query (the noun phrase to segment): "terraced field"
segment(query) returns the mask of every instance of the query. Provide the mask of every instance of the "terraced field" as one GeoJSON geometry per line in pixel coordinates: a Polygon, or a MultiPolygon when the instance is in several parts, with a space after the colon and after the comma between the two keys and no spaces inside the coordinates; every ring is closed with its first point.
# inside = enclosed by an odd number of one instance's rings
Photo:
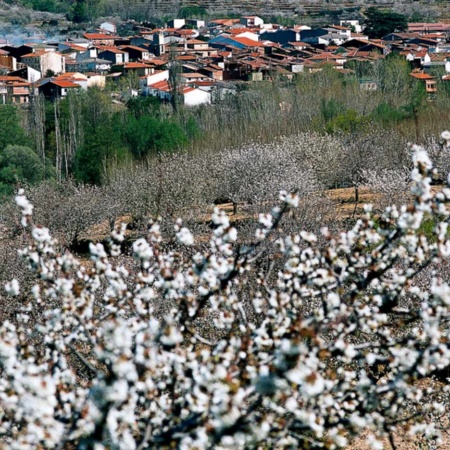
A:
{"type": "MultiPolygon", "coordinates": [[[[267,16],[275,15],[288,16],[299,14],[315,15],[324,11],[333,11],[352,10],[353,8],[374,6],[390,8],[417,8],[433,10],[437,15],[444,16],[450,14],[450,1],[446,0],[421,0],[417,1],[413,0],[371,0],[370,3],[360,0],[252,0],[174,0],[173,3],[179,3],[180,7],[197,6],[206,8],[210,13],[223,11],[232,12],[239,14],[253,14],[267,16]]],[[[166,8],[171,1],[165,3],[166,8]]]]}

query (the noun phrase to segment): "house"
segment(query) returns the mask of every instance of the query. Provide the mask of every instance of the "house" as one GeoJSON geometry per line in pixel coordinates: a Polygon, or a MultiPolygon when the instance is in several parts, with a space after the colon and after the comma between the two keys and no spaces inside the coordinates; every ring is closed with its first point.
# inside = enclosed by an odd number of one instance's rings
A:
{"type": "Polygon", "coordinates": [[[297,42],[301,41],[300,36],[300,31],[293,29],[278,29],[276,30],[270,30],[266,31],[260,35],[260,39],[263,41],[267,40],[272,42],[281,44],[283,46],[287,46],[291,42],[297,42]]]}
{"type": "Polygon", "coordinates": [[[257,16],[244,16],[240,18],[240,24],[244,25],[245,27],[250,28],[260,27],[264,24],[264,20],[261,18],[257,16]]]}
{"type": "Polygon", "coordinates": [[[140,87],[142,95],[146,96],[149,95],[148,92],[149,86],[153,85],[162,81],[165,81],[169,79],[169,70],[156,70],[151,74],[140,77],[140,87]]]}
{"type": "Polygon", "coordinates": [[[79,47],[81,47],[88,48],[92,46],[92,44],[90,40],[83,38],[67,38],[67,41],[65,42],[76,45],[79,47]]]}
{"type": "Polygon", "coordinates": [[[184,74],[180,74],[181,79],[186,83],[194,82],[199,81],[211,81],[211,78],[203,74],[199,73],[182,73],[184,74]]]}
{"type": "Polygon", "coordinates": [[[129,45],[125,45],[123,46],[118,46],[119,50],[126,52],[129,56],[129,61],[146,60],[150,59],[150,53],[148,49],[139,47],[137,46],[129,45]]]}
{"type": "MultiPolygon", "coordinates": [[[[183,102],[185,106],[195,106],[203,104],[211,103],[211,93],[198,88],[187,86],[182,86],[180,90],[180,95],[182,96],[183,102]]],[[[148,87],[147,95],[154,96],[158,98],[163,101],[171,101],[172,97],[172,90],[169,85],[168,81],[162,81],[152,85],[148,87]]]]}
{"type": "Polygon", "coordinates": [[[20,61],[21,57],[27,54],[34,52],[34,47],[30,45],[22,45],[17,47],[9,45],[2,46],[1,50],[8,52],[9,56],[11,56],[15,58],[19,61],[20,61]]]}
{"type": "Polygon", "coordinates": [[[222,81],[223,79],[223,67],[220,66],[212,63],[207,65],[200,69],[200,73],[204,73],[208,78],[218,81],[222,81]]]}
{"type": "Polygon", "coordinates": [[[241,37],[242,38],[227,36],[229,35],[221,35],[210,40],[209,43],[212,47],[219,48],[234,48],[242,50],[247,49],[257,49],[263,47],[263,43],[251,40],[247,38],[241,37]]]}
{"type": "Polygon", "coordinates": [[[6,67],[8,70],[13,71],[17,69],[17,59],[9,54],[9,52],[5,51],[0,48],[0,66],[6,67]]]}
{"type": "Polygon", "coordinates": [[[346,20],[340,20],[340,26],[347,27],[349,28],[353,31],[357,33],[361,33],[363,31],[362,27],[359,22],[359,20],[353,19],[348,19],[346,20]]]}
{"type": "Polygon", "coordinates": [[[48,78],[41,80],[37,87],[39,94],[43,95],[47,98],[51,100],[61,97],[66,97],[69,91],[75,91],[80,89],[80,85],[68,80],[56,80],[53,78],[48,78]]]}
{"type": "Polygon", "coordinates": [[[66,73],[53,78],[53,81],[69,81],[80,86],[83,90],[87,90],[88,86],[88,79],[87,75],[77,72],[66,72],[66,73]]]}
{"type": "Polygon", "coordinates": [[[374,91],[378,90],[378,82],[375,80],[363,78],[359,79],[359,85],[361,90],[366,91],[374,91]]]}
{"type": "Polygon", "coordinates": [[[26,65],[40,72],[45,76],[48,72],[52,72],[53,74],[64,73],[65,71],[65,57],[57,52],[48,52],[44,50],[41,50],[34,53],[30,53],[25,55],[21,57],[21,62],[26,65]]]}
{"type": "Polygon", "coordinates": [[[240,19],[215,19],[207,23],[208,28],[218,28],[231,27],[237,23],[240,23],[240,19]]]}
{"type": "Polygon", "coordinates": [[[98,47],[98,57],[104,60],[110,61],[113,65],[127,63],[129,60],[129,54],[125,51],[120,50],[115,47],[98,47]]]}
{"type": "Polygon", "coordinates": [[[389,34],[382,37],[382,40],[385,41],[391,42],[392,41],[401,42],[405,42],[421,36],[416,33],[415,33],[407,32],[409,33],[401,32],[394,32],[389,34]]]}
{"type": "Polygon", "coordinates": [[[82,53],[86,51],[86,47],[75,44],[71,42],[65,41],[67,42],[62,42],[58,43],[58,51],[61,52],[71,52],[82,53]]]}
{"type": "Polygon", "coordinates": [[[347,40],[351,38],[351,32],[350,28],[344,26],[338,25],[332,25],[328,27],[325,28],[331,33],[339,36],[345,40],[347,40]]]}
{"type": "Polygon", "coordinates": [[[425,73],[414,72],[410,74],[410,75],[424,84],[427,93],[436,93],[437,91],[437,82],[435,78],[435,77],[425,73]]]}
{"type": "Polygon", "coordinates": [[[293,60],[288,63],[288,69],[293,73],[300,73],[304,71],[304,60],[298,59],[297,60],[293,60]]]}
{"type": "Polygon", "coordinates": [[[72,64],[67,64],[67,67],[71,66],[71,71],[75,71],[83,73],[89,72],[93,72],[101,74],[104,74],[110,71],[112,66],[111,62],[109,61],[98,58],[90,58],[80,61],[76,61],[72,64]]]}
{"type": "Polygon", "coordinates": [[[99,29],[100,27],[101,32],[108,34],[112,34],[113,35],[117,32],[116,25],[110,22],[103,22],[102,24],[101,22],[99,29]]]}
{"type": "Polygon", "coordinates": [[[177,29],[181,28],[186,25],[186,20],[184,19],[171,19],[173,20],[169,20],[167,24],[168,28],[172,28],[177,29]]]}
{"type": "Polygon", "coordinates": [[[91,48],[85,48],[84,51],[77,53],[76,58],[77,61],[82,61],[93,58],[97,58],[98,57],[98,53],[97,48],[93,47],[89,47],[91,48]]]}
{"type": "Polygon", "coordinates": [[[186,41],[186,45],[187,49],[193,50],[197,50],[201,51],[202,50],[208,50],[209,48],[209,43],[201,40],[193,39],[191,39],[186,41]]]}
{"type": "Polygon", "coordinates": [[[435,23],[426,23],[421,22],[417,23],[408,23],[408,32],[423,34],[435,33],[440,32],[450,32],[450,24],[440,23],[441,22],[435,23]]]}
{"type": "Polygon", "coordinates": [[[11,72],[8,74],[11,76],[19,77],[23,79],[24,79],[30,83],[34,83],[38,81],[38,80],[42,78],[42,76],[41,72],[34,69],[28,66],[19,69],[11,72]]]}
{"type": "Polygon", "coordinates": [[[358,38],[352,38],[341,44],[341,47],[346,48],[353,48],[358,49],[367,45],[368,42],[369,41],[358,38]]]}
{"type": "Polygon", "coordinates": [[[335,33],[335,35],[327,29],[325,28],[316,28],[309,30],[304,30],[300,31],[299,35],[299,39],[295,39],[295,41],[300,41],[311,44],[315,44],[322,43],[327,45],[335,39],[339,41],[346,41],[339,33],[335,33]],[[321,43],[319,38],[323,38],[321,43]]]}
{"type": "Polygon", "coordinates": [[[115,39],[119,39],[117,37],[109,34],[103,33],[86,33],[82,36],[90,42],[95,46],[103,45],[104,46],[114,46],[115,40],[115,39]]]}
{"type": "Polygon", "coordinates": [[[114,67],[114,70],[122,71],[124,74],[128,74],[133,73],[140,77],[148,75],[153,73],[155,68],[151,65],[145,63],[137,62],[130,62],[125,64],[121,67],[118,66],[114,67]]]}
{"type": "Polygon", "coordinates": [[[0,76],[0,103],[4,104],[8,103],[12,103],[21,104],[29,102],[30,90],[30,83],[25,79],[15,76],[0,76]]]}
{"type": "Polygon", "coordinates": [[[206,27],[206,23],[204,20],[196,19],[185,19],[186,25],[190,25],[191,26],[195,29],[205,28],[206,27]]]}
{"type": "Polygon", "coordinates": [[[450,73],[450,53],[427,53],[422,61],[422,66],[426,72],[432,69],[437,69],[437,72],[445,72],[446,74],[450,73]]]}

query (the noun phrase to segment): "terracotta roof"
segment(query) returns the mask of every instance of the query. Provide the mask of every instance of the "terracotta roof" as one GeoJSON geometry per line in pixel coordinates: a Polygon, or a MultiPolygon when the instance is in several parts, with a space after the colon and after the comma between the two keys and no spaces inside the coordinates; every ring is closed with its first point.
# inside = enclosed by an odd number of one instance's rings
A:
{"type": "Polygon", "coordinates": [[[213,86],[217,83],[216,82],[212,80],[210,81],[198,81],[192,82],[192,85],[195,86],[213,86]]]}
{"type": "Polygon", "coordinates": [[[65,88],[77,88],[81,87],[79,85],[67,80],[51,80],[50,82],[60,87],[65,88]]]}
{"type": "Polygon", "coordinates": [[[196,56],[192,55],[180,55],[175,58],[176,60],[187,61],[195,61],[197,60],[196,56]]]}
{"type": "Polygon", "coordinates": [[[184,29],[180,30],[174,31],[174,34],[178,35],[183,36],[193,35],[197,33],[196,32],[195,30],[187,29],[184,29]]]}
{"type": "Polygon", "coordinates": [[[196,73],[194,72],[192,73],[185,73],[180,75],[181,77],[188,78],[208,78],[208,76],[200,73],[196,73]]]}
{"type": "Polygon", "coordinates": [[[245,27],[237,27],[235,28],[231,28],[227,30],[227,33],[234,35],[243,33],[248,32],[254,33],[254,29],[250,29],[245,27]]]}
{"type": "Polygon", "coordinates": [[[207,44],[207,42],[201,40],[195,39],[189,39],[188,41],[187,39],[187,44],[207,44]]]}
{"type": "Polygon", "coordinates": [[[154,58],[156,59],[152,59],[148,62],[154,65],[164,65],[168,62],[160,59],[158,59],[154,58]]]}
{"type": "Polygon", "coordinates": [[[81,51],[86,51],[87,49],[88,48],[79,45],[68,42],[64,42],[63,44],[71,49],[81,51]]]}
{"type": "Polygon", "coordinates": [[[117,37],[112,35],[101,33],[85,33],[83,36],[87,39],[93,40],[91,39],[98,40],[113,40],[119,38],[117,37]]]}
{"type": "Polygon", "coordinates": [[[306,47],[309,45],[303,42],[297,41],[294,42],[289,42],[288,44],[295,47],[306,47]]]}
{"type": "Polygon", "coordinates": [[[115,47],[98,47],[99,53],[99,54],[107,51],[116,54],[123,54],[127,53],[115,47]]]}
{"type": "Polygon", "coordinates": [[[26,82],[28,81],[20,77],[14,76],[0,76],[0,82],[26,82]]]}
{"type": "Polygon", "coordinates": [[[244,37],[232,37],[230,39],[246,46],[251,47],[260,47],[264,45],[261,42],[257,41],[244,37]]]}
{"type": "Polygon", "coordinates": [[[131,63],[126,63],[123,68],[130,69],[147,68],[151,68],[152,66],[148,64],[136,62],[129,62],[131,63]]]}
{"type": "Polygon", "coordinates": [[[145,49],[137,46],[129,45],[125,45],[117,47],[122,50],[125,49],[130,49],[134,50],[148,53],[148,49],[145,49]]]}
{"type": "Polygon", "coordinates": [[[56,76],[58,77],[53,77],[56,79],[73,78],[73,77],[82,75],[84,75],[77,72],[66,72],[66,73],[56,76]]]}
{"type": "Polygon", "coordinates": [[[48,53],[44,50],[40,50],[33,53],[26,54],[20,57],[23,58],[36,58],[41,56],[46,53],[48,53]]]}
{"type": "Polygon", "coordinates": [[[410,75],[414,77],[415,78],[425,80],[432,80],[436,79],[432,76],[426,73],[411,73],[410,75]]]}

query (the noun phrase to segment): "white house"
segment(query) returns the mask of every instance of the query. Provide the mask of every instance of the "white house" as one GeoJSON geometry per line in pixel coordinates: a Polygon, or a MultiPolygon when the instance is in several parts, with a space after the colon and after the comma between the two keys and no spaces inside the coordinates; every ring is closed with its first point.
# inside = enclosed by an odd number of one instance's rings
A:
{"type": "Polygon", "coordinates": [[[149,95],[148,91],[150,86],[162,81],[165,81],[169,79],[169,70],[157,70],[151,74],[144,76],[140,77],[140,88],[143,96],[149,95]]]}
{"type": "Polygon", "coordinates": [[[100,24],[100,28],[101,32],[109,33],[112,34],[116,34],[117,28],[116,30],[116,25],[110,22],[102,22],[104,23],[100,24]]]}
{"type": "Polygon", "coordinates": [[[93,58],[97,58],[98,56],[98,52],[96,48],[94,47],[89,48],[85,49],[85,51],[78,53],[76,59],[78,61],[82,61],[93,58]]]}
{"type": "Polygon", "coordinates": [[[173,19],[168,22],[168,27],[171,28],[175,28],[177,29],[182,27],[185,26],[186,22],[185,19],[173,19]]]}
{"type": "Polygon", "coordinates": [[[186,24],[193,26],[195,29],[204,28],[206,27],[206,24],[205,20],[195,19],[187,19],[185,20],[186,24]]]}
{"type": "MultiPolygon", "coordinates": [[[[183,99],[184,106],[195,106],[203,104],[211,103],[211,93],[200,89],[188,86],[183,86],[180,93],[183,99]]],[[[170,101],[172,97],[172,91],[167,81],[164,80],[147,87],[149,88],[146,91],[146,95],[154,96],[164,101],[170,101]]]]}
{"type": "Polygon", "coordinates": [[[205,90],[189,87],[184,90],[183,94],[184,98],[184,104],[187,106],[197,106],[203,104],[207,104],[211,102],[211,93],[204,91],[205,90]]]}
{"type": "Polygon", "coordinates": [[[351,19],[352,20],[340,20],[340,26],[345,27],[351,28],[352,29],[357,33],[361,33],[363,30],[362,26],[360,25],[359,20],[355,20],[351,19]]]}
{"type": "Polygon", "coordinates": [[[260,27],[264,24],[264,20],[261,18],[257,16],[242,16],[240,20],[240,24],[244,25],[244,26],[249,28],[256,27],[260,27]]]}
{"type": "Polygon", "coordinates": [[[21,62],[26,65],[40,72],[45,77],[48,71],[52,71],[54,74],[63,73],[65,72],[65,57],[57,52],[49,52],[42,50],[34,53],[30,53],[25,55],[21,57],[21,62]]]}

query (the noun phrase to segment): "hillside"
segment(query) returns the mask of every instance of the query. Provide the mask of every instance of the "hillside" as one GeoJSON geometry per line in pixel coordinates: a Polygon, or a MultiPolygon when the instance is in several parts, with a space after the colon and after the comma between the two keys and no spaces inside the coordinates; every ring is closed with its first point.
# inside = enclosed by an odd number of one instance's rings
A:
{"type": "MultiPolygon", "coordinates": [[[[207,15],[216,17],[222,14],[246,14],[259,15],[266,18],[277,17],[315,17],[326,14],[337,15],[345,17],[352,16],[370,6],[374,6],[393,9],[409,16],[426,20],[431,20],[439,17],[444,18],[450,14],[450,3],[439,0],[418,1],[414,0],[372,0],[368,3],[361,0],[211,0],[131,0],[127,2],[122,2],[118,0],[103,0],[105,1],[90,2],[87,7],[93,10],[93,20],[99,16],[119,16],[124,19],[132,19],[142,20],[154,17],[174,17],[184,10],[190,10],[194,11],[200,8],[206,11],[207,15]]],[[[24,2],[23,0],[11,0],[6,3],[0,1],[1,21],[7,21],[10,15],[18,12],[16,8],[22,5],[32,5],[34,9],[66,13],[74,8],[76,4],[84,4],[80,1],[71,3],[62,0],[57,0],[24,2]]]]}
{"type": "Polygon", "coordinates": [[[373,0],[369,2],[365,2],[361,0],[255,0],[245,0],[237,2],[236,0],[202,0],[198,1],[194,0],[185,0],[180,2],[183,7],[192,6],[197,6],[206,8],[208,12],[231,11],[240,14],[256,14],[266,16],[275,15],[290,16],[296,14],[309,14],[313,15],[325,11],[354,11],[355,8],[374,6],[393,8],[403,10],[410,12],[424,7],[430,12],[434,10],[436,13],[445,14],[449,10],[448,2],[442,2],[438,0],[430,0],[425,3],[412,0],[373,0]]]}

